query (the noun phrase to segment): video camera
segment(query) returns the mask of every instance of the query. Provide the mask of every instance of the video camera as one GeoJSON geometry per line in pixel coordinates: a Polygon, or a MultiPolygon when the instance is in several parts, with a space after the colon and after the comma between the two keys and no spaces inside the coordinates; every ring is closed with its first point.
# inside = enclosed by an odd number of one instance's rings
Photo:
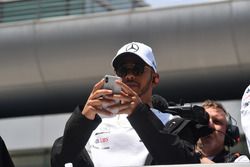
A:
{"type": "Polygon", "coordinates": [[[181,117],[176,119],[171,120],[167,123],[165,128],[166,132],[174,134],[177,134],[180,138],[193,144],[196,144],[197,140],[201,137],[206,136],[212,133],[215,130],[208,126],[209,124],[209,115],[205,110],[203,107],[195,105],[189,104],[177,105],[173,104],[169,105],[169,104],[166,100],[166,99],[158,95],[153,95],[152,97],[152,101],[153,107],[164,113],[169,113],[173,115],[177,115],[181,117]]]}
{"type": "Polygon", "coordinates": [[[207,112],[205,112],[204,108],[200,106],[194,105],[194,107],[191,103],[180,105],[172,105],[170,106],[166,100],[166,99],[158,95],[153,95],[152,98],[153,107],[164,113],[169,113],[173,115],[178,115],[183,118],[186,119],[191,120],[203,125],[208,125],[209,120],[209,116],[207,112]]]}

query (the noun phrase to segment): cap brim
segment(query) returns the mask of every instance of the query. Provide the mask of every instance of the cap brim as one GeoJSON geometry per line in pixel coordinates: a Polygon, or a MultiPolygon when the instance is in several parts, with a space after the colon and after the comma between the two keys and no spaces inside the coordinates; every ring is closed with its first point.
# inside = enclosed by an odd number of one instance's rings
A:
{"type": "Polygon", "coordinates": [[[123,61],[125,58],[125,56],[129,56],[127,55],[132,56],[136,56],[134,57],[138,58],[139,61],[143,61],[142,62],[147,64],[140,56],[134,53],[130,52],[124,52],[126,53],[122,53],[114,57],[111,64],[113,64],[111,65],[115,68],[119,67],[119,66],[123,61]]]}

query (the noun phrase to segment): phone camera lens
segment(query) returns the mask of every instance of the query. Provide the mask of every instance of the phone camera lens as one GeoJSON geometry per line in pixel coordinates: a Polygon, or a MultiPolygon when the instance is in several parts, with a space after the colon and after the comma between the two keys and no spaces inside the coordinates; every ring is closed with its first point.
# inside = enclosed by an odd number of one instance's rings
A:
{"type": "Polygon", "coordinates": [[[109,78],[107,77],[105,77],[105,82],[108,83],[109,78]]]}

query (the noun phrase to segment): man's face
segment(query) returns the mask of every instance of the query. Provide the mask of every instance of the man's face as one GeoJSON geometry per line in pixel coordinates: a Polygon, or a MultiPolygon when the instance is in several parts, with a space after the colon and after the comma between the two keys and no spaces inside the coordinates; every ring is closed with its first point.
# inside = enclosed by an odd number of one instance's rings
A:
{"type": "Polygon", "coordinates": [[[205,137],[200,138],[197,145],[201,149],[204,154],[205,155],[209,156],[213,156],[215,155],[224,149],[224,142],[227,125],[226,114],[223,110],[219,108],[209,107],[210,108],[205,108],[206,112],[210,115],[209,126],[214,129],[216,130],[211,134],[205,137]]]}
{"type": "Polygon", "coordinates": [[[120,62],[119,65],[115,70],[117,75],[121,77],[123,82],[136,92],[139,96],[146,94],[148,94],[148,92],[152,92],[153,83],[152,82],[154,71],[148,66],[143,62],[135,56],[131,55],[129,55],[127,56],[121,60],[121,64],[120,62]]]}

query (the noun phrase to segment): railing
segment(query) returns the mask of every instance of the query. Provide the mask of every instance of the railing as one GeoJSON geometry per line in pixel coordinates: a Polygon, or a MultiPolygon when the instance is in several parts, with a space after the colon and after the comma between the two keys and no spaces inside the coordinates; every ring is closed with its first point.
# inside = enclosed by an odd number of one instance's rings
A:
{"type": "Polygon", "coordinates": [[[25,20],[30,20],[50,17],[54,17],[72,15],[80,15],[90,13],[105,12],[124,9],[131,9],[131,8],[147,6],[147,4],[142,0],[20,0],[18,1],[10,1],[0,2],[0,22],[11,22],[25,20]]]}

